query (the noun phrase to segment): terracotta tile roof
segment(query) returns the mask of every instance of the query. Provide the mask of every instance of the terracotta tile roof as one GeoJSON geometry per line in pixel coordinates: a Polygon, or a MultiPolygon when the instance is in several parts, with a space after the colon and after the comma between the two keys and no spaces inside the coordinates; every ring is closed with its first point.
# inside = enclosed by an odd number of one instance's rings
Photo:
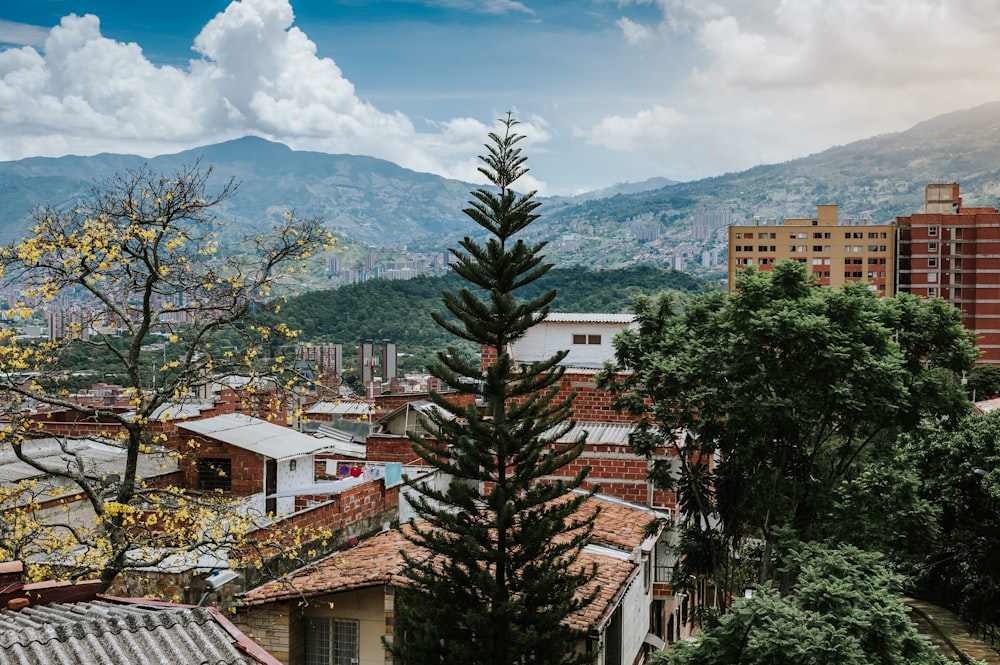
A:
{"type": "MultiPolygon", "coordinates": [[[[391,530],[365,540],[352,549],[341,552],[291,574],[281,581],[272,582],[247,592],[242,599],[243,604],[251,606],[296,599],[304,599],[380,585],[390,584],[398,586],[407,583],[401,575],[403,560],[399,550],[405,549],[412,554],[415,549],[400,530],[391,530]]],[[[620,552],[617,556],[586,549],[578,560],[586,570],[597,563],[597,575],[578,591],[584,597],[600,585],[600,591],[594,601],[570,617],[569,622],[576,628],[587,629],[601,622],[611,610],[629,578],[637,572],[638,564],[627,557],[644,541],[645,526],[654,517],[650,509],[594,498],[584,503],[584,509],[593,509],[600,505],[601,511],[596,521],[591,544],[609,547],[620,552]]]]}
{"type": "Polygon", "coordinates": [[[599,626],[609,617],[630,578],[637,572],[638,566],[635,562],[584,550],[578,561],[587,569],[597,563],[597,574],[578,590],[577,597],[585,597],[597,590],[597,595],[593,601],[568,617],[567,623],[578,630],[586,630],[599,626]]]}

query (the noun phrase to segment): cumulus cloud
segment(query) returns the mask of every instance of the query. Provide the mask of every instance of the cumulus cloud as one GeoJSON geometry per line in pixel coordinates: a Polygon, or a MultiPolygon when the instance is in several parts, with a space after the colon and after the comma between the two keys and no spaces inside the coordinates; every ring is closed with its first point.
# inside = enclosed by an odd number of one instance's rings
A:
{"type": "Polygon", "coordinates": [[[0,51],[0,128],[6,138],[0,146],[0,160],[34,155],[91,154],[108,150],[152,155],[252,134],[284,142],[294,148],[378,156],[413,169],[452,177],[469,176],[467,149],[480,150],[487,126],[476,120],[460,119],[438,125],[430,132],[419,132],[401,112],[385,112],[357,96],[354,87],[331,58],[318,57],[316,46],[294,23],[294,15],[288,0],[239,0],[208,22],[194,41],[195,58],[185,68],[153,65],[137,44],[116,42],[101,35],[99,17],[70,15],[49,31],[40,49],[29,45],[0,51]]]}
{"type": "MultiPolygon", "coordinates": [[[[662,90],[659,104],[601,120],[586,135],[591,142],[622,150],[659,150],[665,167],[681,153],[697,149],[704,163],[714,160],[716,167],[688,175],[702,176],[761,163],[764,159],[785,160],[840,143],[888,131],[896,131],[937,114],[994,100],[1000,62],[990,55],[1000,51],[1000,4],[985,0],[724,0],[635,0],[621,4],[655,4],[660,10],[660,23],[646,34],[665,42],[688,39],[698,46],[697,63],[688,70],[681,85],[662,90]],[[718,137],[736,137],[736,142],[726,146],[718,137]],[[637,138],[645,133],[650,143],[637,138]]],[[[664,55],[664,68],[673,63],[664,55]]]]}

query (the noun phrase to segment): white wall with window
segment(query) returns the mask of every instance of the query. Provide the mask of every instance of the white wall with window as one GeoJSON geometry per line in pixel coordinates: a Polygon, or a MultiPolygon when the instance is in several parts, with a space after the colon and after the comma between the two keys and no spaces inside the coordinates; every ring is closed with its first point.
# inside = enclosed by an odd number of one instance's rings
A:
{"type": "Polygon", "coordinates": [[[572,366],[599,367],[614,357],[613,338],[618,332],[633,325],[633,316],[628,314],[582,314],[550,313],[546,320],[532,327],[523,338],[514,343],[511,351],[516,362],[534,362],[548,358],[561,350],[570,351],[563,364],[572,366]]]}

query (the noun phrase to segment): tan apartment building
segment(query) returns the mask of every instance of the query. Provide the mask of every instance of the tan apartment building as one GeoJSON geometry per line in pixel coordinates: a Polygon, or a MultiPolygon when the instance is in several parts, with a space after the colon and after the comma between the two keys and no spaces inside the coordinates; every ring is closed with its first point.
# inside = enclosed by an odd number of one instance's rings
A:
{"type": "Polygon", "coordinates": [[[866,282],[881,295],[892,295],[895,290],[895,247],[893,224],[868,224],[856,221],[840,222],[837,205],[818,205],[816,218],[800,219],[786,219],[780,223],[772,222],[728,227],[728,281],[730,293],[734,290],[739,273],[751,265],[762,271],[769,271],[780,261],[789,260],[805,263],[819,284],[836,288],[847,282],[866,282]]]}

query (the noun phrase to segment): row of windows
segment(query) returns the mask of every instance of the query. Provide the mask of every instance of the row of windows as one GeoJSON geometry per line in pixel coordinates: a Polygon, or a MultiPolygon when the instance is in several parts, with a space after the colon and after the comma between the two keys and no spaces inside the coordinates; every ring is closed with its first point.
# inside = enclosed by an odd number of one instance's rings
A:
{"type": "MultiPolygon", "coordinates": [[[[755,234],[752,232],[735,233],[735,239],[742,240],[751,240],[755,238],[755,234]]],[[[867,232],[867,239],[887,239],[887,233],[885,232],[867,232]]],[[[865,233],[856,231],[854,232],[845,232],[845,239],[861,239],[865,237],[865,233]]],[[[772,232],[761,232],[756,234],[756,239],[776,239],[776,233],[772,232]]],[[[831,233],[829,232],[812,232],[812,239],[831,239],[831,233]]],[[[789,233],[789,239],[805,239],[809,237],[809,234],[805,232],[789,233]]],[[[930,235],[936,235],[936,231],[930,235]]]]}
{"type": "MultiPolygon", "coordinates": [[[[845,245],[843,250],[847,253],[864,253],[866,246],[860,246],[845,245]]],[[[830,253],[832,250],[830,245],[814,245],[810,247],[812,252],[823,252],[830,253]]],[[[754,252],[754,246],[752,245],[734,245],[734,252],[754,252]]],[[[887,252],[887,246],[885,245],[867,245],[867,252],[887,252]]],[[[806,253],[810,246],[803,246],[789,245],[789,251],[793,253],[806,253]]],[[[756,247],[756,251],[761,252],[776,252],[776,246],[772,245],[760,245],[756,247]]]]}

